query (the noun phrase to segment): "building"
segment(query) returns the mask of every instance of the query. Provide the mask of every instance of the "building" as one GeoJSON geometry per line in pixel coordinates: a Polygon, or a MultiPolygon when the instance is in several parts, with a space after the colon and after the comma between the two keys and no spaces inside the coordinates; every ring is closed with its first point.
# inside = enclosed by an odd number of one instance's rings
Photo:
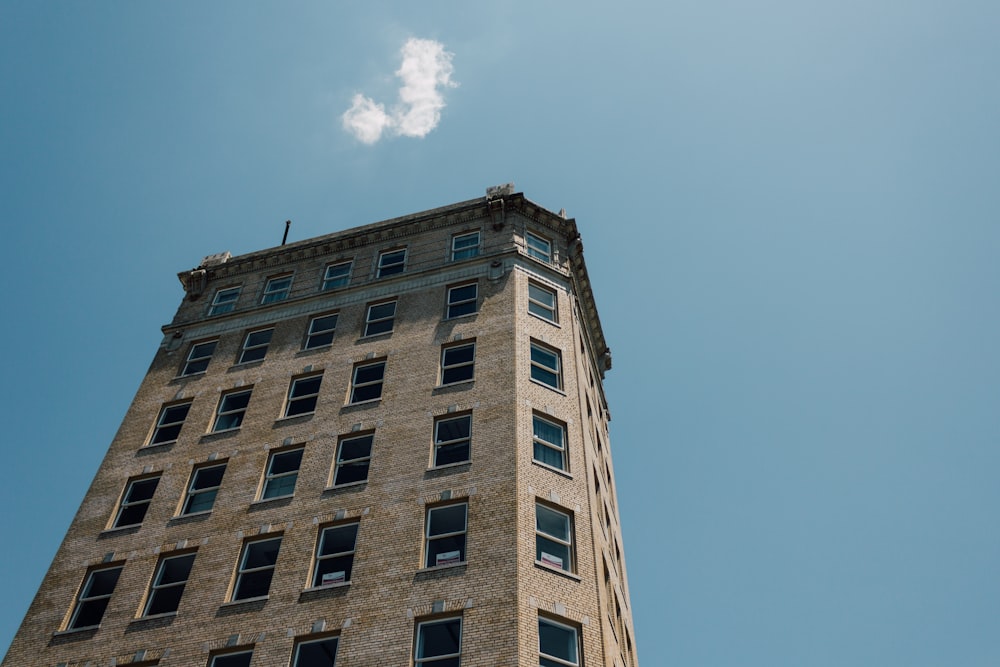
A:
{"type": "Polygon", "coordinates": [[[634,640],[608,438],[608,412],[601,381],[611,362],[593,298],[575,221],[541,208],[504,185],[477,199],[236,257],[224,252],[179,275],[186,293],[160,347],[4,661],[2,667],[146,665],[227,667],[305,665],[359,666],[494,667],[523,665],[636,667],[634,640]]]}

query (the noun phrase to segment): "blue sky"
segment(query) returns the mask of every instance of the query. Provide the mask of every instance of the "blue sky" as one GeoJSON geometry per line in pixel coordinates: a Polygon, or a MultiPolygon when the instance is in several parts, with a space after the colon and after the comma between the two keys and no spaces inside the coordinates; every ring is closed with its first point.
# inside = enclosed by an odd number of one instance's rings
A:
{"type": "Polygon", "coordinates": [[[1000,306],[1000,187],[1000,4],[983,1],[672,1],[661,3],[166,3],[44,3],[7,0],[0,5],[0,208],[5,222],[0,265],[9,315],[0,331],[6,356],[0,409],[6,426],[1,567],[9,575],[0,617],[0,654],[5,651],[114,433],[183,293],[175,274],[214,252],[243,253],[278,244],[288,218],[296,240],[479,196],[487,186],[513,181],[531,200],[577,218],[614,365],[605,382],[613,415],[612,441],[640,663],[654,666],[971,666],[1000,664],[1000,436],[1000,306]],[[425,87],[417,105],[397,107],[401,50],[410,38],[436,41],[451,55],[451,86],[425,87]],[[341,117],[358,94],[382,105],[393,120],[378,141],[364,144],[344,129],[341,117]],[[422,103],[431,125],[405,135],[400,119],[422,103]]]}

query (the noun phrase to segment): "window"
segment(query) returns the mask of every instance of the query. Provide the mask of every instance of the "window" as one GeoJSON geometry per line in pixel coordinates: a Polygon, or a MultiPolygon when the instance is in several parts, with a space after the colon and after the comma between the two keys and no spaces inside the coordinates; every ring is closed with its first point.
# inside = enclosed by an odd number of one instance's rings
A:
{"type": "Polygon", "coordinates": [[[297,449],[272,453],[269,458],[263,486],[261,493],[261,500],[293,495],[304,449],[297,449]]]}
{"type": "Polygon", "coordinates": [[[441,371],[441,384],[445,385],[474,379],[475,343],[458,345],[442,348],[441,371]]]}
{"type": "Polygon", "coordinates": [[[576,667],[580,664],[579,659],[579,642],[576,628],[540,617],[538,622],[539,638],[540,667],[576,667]]]}
{"type": "Polygon", "coordinates": [[[241,287],[234,287],[218,290],[215,295],[209,310],[209,316],[227,313],[233,310],[240,293],[241,287]]]}
{"type": "Polygon", "coordinates": [[[370,336],[390,332],[393,330],[396,307],[396,301],[382,303],[369,305],[367,311],[364,336],[370,336]]]}
{"type": "Polygon", "coordinates": [[[213,432],[235,429],[241,426],[251,395],[251,390],[243,390],[223,394],[220,399],[213,428],[213,432]]]}
{"type": "Polygon", "coordinates": [[[243,651],[236,653],[229,653],[217,655],[212,657],[208,667],[251,667],[252,651],[243,651]]]}
{"type": "Polygon", "coordinates": [[[547,263],[551,262],[551,243],[547,240],[528,232],[525,236],[528,255],[547,263]]]}
{"type": "Polygon", "coordinates": [[[531,366],[530,375],[532,379],[558,390],[562,387],[560,353],[544,347],[532,341],[530,350],[531,366]]]}
{"type": "Polygon", "coordinates": [[[261,304],[266,304],[284,300],[288,297],[292,282],[292,275],[288,275],[268,279],[261,300],[261,304]]]}
{"type": "Polygon", "coordinates": [[[389,251],[381,253],[378,259],[377,278],[385,277],[403,272],[405,263],[406,251],[404,248],[399,250],[389,251]]]}
{"type": "Polygon", "coordinates": [[[311,349],[331,345],[333,341],[334,334],[338,319],[338,313],[333,313],[312,318],[309,324],[304,349],[311,349]]]}
{"type": "Polygon", "coordinates": [[[459,503],[429,508],[426,515],[426,548],[425,567],[434,567],[466,562],[467,503],[459,503]]]}
{"type": "Polygon", "coordinates": [[[313,587],[319,587],[346,583],[350,584],[359,523],[346,524],[326,527],[320,531],[317,545],[315,567],[312,583],[313,587]]]}
{"type": "Polygon", "coordinates": [[[273,334],[273,329],[267,329],[249,332],[245,339],[238,362],[240,364],[259,361],[265,358],[267,350],[273,334]]]}
{"type": "Polygon", "coordinates": [[[567,571],[573,571],[572,536],[572,520],[569,514],[551,508],[540,503],[536,503],[536,560],[544,565],[567,571]]]}
{"type": "Polygon", "coordinates": [[[285,412],[285,418],[314,412],[316,407],[320,387],[322,379],[322,374],[294,379],[290,386],[285,412]]]}
{"type": "Polygon", "coordinates": [[[469,461],[470,457],[471,422],[471,414],[458,417],[450,418],[441,418],[435,421],[434,467],[469,461]]]}
{"type": "Polygon", "coordinates": [[[461,617],[455,617],[418,623],[414,657],[415,667],[460,667],[462,623],[461,617]]]}
{"type": "Polygon", "coordinates": [[[373,434],[345,437],[339,441],[333,481],[333,485],[336,486],[367,481],[369,470],[373,440],[373,434]]]}
{"type": "Polygon", "coordinates": [[[176,441],[191,406],[191,401],[186,403],[164,406],[161,410],[149,444],[152,445],[163,444],[176,441]]]}
{"type": "Polygon", "coordinates": [[[351,403],[357,403],[370,400],[380,399],[382,394],[385,366],[385,360],[374,363],[357,365],[354,369],[351,396],[351,403]]]}
{"type": "Polygon", "coordinates": [[[112,528],[117,528],[141,524],[148,510],[151,500],[161,478],[157,476],[129,481],[119,506],[112,528]]]}
{"type": "Polygon", "coordinates": [[[348,261],[327,266],[324,275],[322,286],[322,290],[328,290],[349,285],[352,262],[348,261]]]}
{"type": "Polygon", "coordinates": [[[463,285],[449,288],[447,295],[447,318],[453,318],[475,313],[477,312],[478,288],[477,283],[463,285]]]}
{"type": "Polygon", "coordinates": [[[246,542],[241,555],[237,577],[232,597],[233,601],[243,600],[267,596],[281,543],[281,537],[246,542]]]}
{"type": "Polygon", "coordinates": [[[143,615],[148,616],[173,612],[177,611],[184,589],[189,577],[195,557],[194,552],[182,555],[162,558],[159,563],[153,579],[146,606],[143,615]]]}
{"type": "Polygon", "coordinates": [[[452,236],[452,244],[451,257],[452,261],[476,257],[479,253],[480,232],[475,232],[452,236]]]}
{"type": "Polygon", "coordinates": [[[533,314],[546,320],[553,322],[557,322],[557,300],[555,292],[530,282],[528,285],[528,311],[533,314]]]}
{"type": "Polygon", "coordinates": [[[181,375],[185,376],[203,373],[205,372],[212,356],[217,345],[217,340],[192,344],[184,366],[181,375]]]}
{"type": "Polygon", "coordinates": [[[210,465],[195,468],[190,481],[181,514],[185,515],[210,511],[212,508],[226,469],[226,463],[210,465]]]}
{"type": "Polygon", "coordinates": [[[84,584],[78,595],[77,600],[68,627],[71,630],[94,627],[99,625],[124,566],[115,566],[91,570],[88,574],[84,584]]]}
{"type": "Polygon", "coordinates": [[[336,663],[336,658],[338,646],[338,637],[329,637],[324,639],[302,641],[296,644],[292,667],[334,667],[336,663]]]}
{"type": "Polygon", "coordinates": [[[536,461],[561,470],[566,470],[565,434],[564,427],[556,423],[543,418],[537,415],[533,415],[533,457],[536,461]]]}

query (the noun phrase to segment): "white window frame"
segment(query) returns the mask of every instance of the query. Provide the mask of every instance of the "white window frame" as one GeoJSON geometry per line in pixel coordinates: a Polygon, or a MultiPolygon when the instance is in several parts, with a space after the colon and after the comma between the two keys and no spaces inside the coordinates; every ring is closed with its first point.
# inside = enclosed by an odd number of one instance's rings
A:
{"type": "Polygon", "coordinates": [[[317,537],[315,552],[315,559],[312,570],[310,582],[313,588],[319,588],[336,585],[346,585],[351,583],[357,546],[357,537],[360,530],[360,521],[355,521],[324,526],[320,528],[317,537]],[[350,573],[345,573],[344,582],[325,584],[316,581],[320,576],[320,569],[322,561],[347,557],[351,557],[350,573]],[[328,531],[333,531],[352,528],[354,526],[354,542],[351,549],[344,551],[327,554],[320,554],[328,531]]]}
{"type": "Polygon", "coordinates": [[[564,472],[568,472],[568,461],[566,443],[566,429],[564,425],[550,418],[545,417],[537,413],[532,414],[533,432],[533,460],[545,466],[557,469],[564,472]],[[535,456],[535,450],[536,446],[555,451],[559,453],[561,461],[561,465],[555,466],[540,459],[535,456]],[[547,439],[539,434],[535,424],[541,422],[547,425],[558,429],[560,436],[560,442],[557,443],[547,439]]]}
{"type": "Polygon", "coordinates": [[[315,316],[311,318],[307,329],[306,338],[303,349],[315,349],[332,345],[339,317],[339,312],[334,312],[315,316]],[[323,321],[332,319],[332,325],[323,321]],[[314,342],[314,340],[322,340],[325,342],[314,342]],[[327,328],[315,328],[318,326],[324,326],[327,328]],[[330,341],[325,341],[328,336],[330,341]]]}
{"type": "Polygon", "coordinates": [[[336,657],[339,652],[339,635],[334,635],[325,637],[309,639],[301,639],[296,641],[293,653],[293,657],[291,667],[299,667],[300,651],[302,646],[312,644],[327,643],[332,641],[335,645],[333,662],[330,663],[332,667],[336,665],[336,657]]]}
{"type": "Polygon", "coordinates": [[[575,530],[572,512],[556,508],[536,500],[535,525],[535,548],[536,552],[542,549],[539,543],[539,539],[547,540],[565,547],[567,556],[561,568],[553,564],[546,563],[536,554],[536,561],[546,567],[570,573],[575,573],[575,562],[574,537],[575,530]],[[560,515],[566,519],[568,540],[544,531],[539,527],[539,509],[560,515]]]}
{"type": "Polygon", "coordinates": [[[350,282],[353,260],[334,263],[327,266],[324,272],[324,276],[320,291],[325,291],[348,286],[350,282]]]}
{"type": "Polygon", "coordinates": [[[462,647],[463,620],[462,616],[452,616],[444,618],[417,622],[416,634],[414,646],[414,667],[434,667],[439,663],[446,660],[461,659],[462,647]],[[425,643],[423,631],[425,627],[454,622],[458,621],[458,653],[443,654],[426,657],[421,656],[425,643]]]}
{"type": "Polygon", "coordinates": [[[247,411],[252,392],[252,388],[247,389],[242,388],[226,392],[221,394],[213,422],[212,433],[236,430],[241,427],[247,411]],[[246,395],[246,404],[242,406],[232,407],[228,406],[228,401],[231,399],[246,395]],[[231,426],[221,426],[223,419],[227,420],[238,415],[238,424],[231,426]]]}
{"type": "Polygon", "coordinates": [[[527,254],[531,257],[550,264],[552,260],[552,244],[550,240],[530,232],[525,232],[525,246],[527,254]]]}
{"type": "Polygon", "coordinates": [[[256,599],[265,598],[269,595],[270,586],[273,581],[273,575],[276,568],[277,559],[280,554],[280,549],[283,536],[276,536],[245,541],[242,548],[236,576],[234,583],[231,600],[233,602],[256,599]],[[240,598],[236,597],[239,592],[241,582],[244,576],[248,574],[256,574],[267,570],[271,570],[271,576],[268,581],[268,592],[263,595],[259,596],[240,598]],[[265,542],[278,541],[278,548],[275,554],[275,562],[269,565],[250,568],[246,567],[247,558],[253,545],[264,544],[265,542]]]}
{"type": "Polygon", "coordinates": [[[580,641],[580,634],[577,628],[571,625],[555,621],[547,617],[539,616],[538,620],[539,640],[539,661],[542,667],[579,667],[580,663],[581,648],[580,641]],[[576,648],[576,660],[567,660],[544,652],[542,646],[541,627],[544,623],[552,627],[571,632],[574,640],[574,644],[576,648]]]}
{"type": "Polygon", "coordinates": [[[459,502],[450,502],[427,507],[425,515],[424,551],[423,564],[424,568],[443,567],[436,564],[428,564],[431,556],[431,543],[437,541],[462,535],[464,539],[463,545],[461,549],[458,564],[463,564],[467,562],[468,534],[468,502],[463,501],[459,502]],[[459,506],[464,506],[464,526],[462,530],[431,535],[432,516],[435,512],[459,506]]]}
{"type": "Polygon", "coordinates": [[[367,482],[370,472],[370,466],[374,441],[374,431],[366,434],[355,433],[350,435],[341,436],[338,441],[333,473],[331,483],[332,487],[346,486],[356,484],[362,484],[367,482]],[[337,479],[339,471],[347,465],[363,463],[361,462],[367,462],[368,466],[363,480],[356,480],[348,482],[338,483],[337,479]],[[344,444],[348,442],[356,441],[359,440],[368,440],[368,455],[344,460],[343,455],[344,444]]]}
{"type": "Polygon", "coordinates": [[[221,288],[216,291],[209,309],[209,316],[219,315],[233,311],[240,295],[242,286],[234,286],[236,287],[221,288]]]}
{"type": "Polygon", "coordinates": [[[549,322],[558,323],[558,298],[557,293],[553,290],[533,282],[528,282],[528,309],[529,313],[549,322]],[[532,294],[533,290],[543,293],[551,297],[551,305],[546,303],[535,295],[532,294]]]}
{"type": "Polygon", "coordinates": [[[180,516],[210,512],[213,506],[222,482],[228,462],[220,462],[213,462],[200,465],[194,467],[188,485],[186,494],[182,505],[180,516]],[[217,468],[222,468],[222,474],[217,485],[200,488],[197,487],[198,478],[202,473],[217,468]],[[212,494],[212,501],[211,506],[207,509],[191,511],[190,508],[198,496],[212,494]]]}
{"type": "Polygon", "coordinates": [[[180,596],[184,595],[183,590],[190,578],[190,574],[196,554],[191,552],[181,554],[164,556],[158,562],[146,601],[142,616],[157,615],[171,613],[176,613],[180,602],[180,597],[178,597],[177,605],[174,609],[153,614],[150,613],[159,592],[171,588],[181,588],[180,596]],[[187,575],[185,579],[178,581],[163,583],[163,579],[168,561],[182,559],[190,559],[191,563],[188,567],[187,575]]]}
{"type": "Polygon", "coordinates": [[[531,367],[530,376],[532,380],[539,383],[562,392],[563,382],[561,356],[561,351],[549,347],[532,340],[530,343],[530,363],[531,367]],[[555,366],[550,366],[535,358],[535,352],[536,350],[544,354],[552,356],[555,361],[555,366]],[[556,379],[554,384],[545,379],[536,376],[536,367],[540,374],[550,374],[555,375],[556,379]]]}
{"type": "Polygon", "coordinates": [[[472,417],[471,413],[459,415],[444,415],[435,419],[434,426],[434,442],[432,458],[434,468],[468,463],[471,459],[472,417]],[[464,460],[445,463],[438,463],[438,454],[441,448],[454,445],[459,445],[465,443],[467,451],[467,455],[464,460]],[[444,440],[441,439],[441,429],[442,425],[452,422],[458,422],[464,420],[467,424],[468,436],[444,440]]]}
{"type": "Polygon", "coordinates": [[[132,527],[141,525],[148,511],[161,478],[161,474],[149,475],[128,480],[113,521],[111,525],[111,529],[132,527]],[[129,499],[137,485],[153,482],[149,497],[136,500],[129,499]],[[119,523],[127,510],[144,505],[145,507],[139,520],[128,523],[119,523]]]}
{"type": "Polygon", "coordinates": [[[176,442],[179,436],[180,432],[192,405],[193,401],[185,401],[185,402],[166,404],[162,406],[148,444],[151,445],[161,445],[176,442]],[[167,439],[157,440],[159,433],[164,429],[171,429],[177,426],[177,434],[171,439],[167,439]],[[184,407],[183,415],[179,418],[173,417],[174,421],[169,422],[165,421],[171,410],[184,407]]]}
{"type": "Polygon", "coordinates": [[[181,373],[181,377],[196,375],[205,373],[213,355],[218,343],[218,339],[200,341],[191,344],[188,355],[181,373]],[[208,348],[206,353],[205,348],[208,348]]]}
{"type": "Polygon", "coordinates": [[[323,373],[315,373],[298,377],[293,379],[290,383],[283,416],[287,418],[305,415],[314,414],[318,403],[318,398],[322,383],[323,373]],[[317,379],[319,380],[314,392],[301,395],[295,394],[298,384],[317,379]],[[312,410],[297,411],[292,415],[293,406],[299,403],[306,403],[312,401],[312,410]]]}
{"type": "Polygon", "coordinates": [[[304,454],[304,447],[294,447],[294,448],[278,450],[270,452],[268,458],[261,487],[259,501],[270,500],[289,497],[293,496],[304,454]],[[298,461],[296,467],[282,472],[273,472],[276,460],[298,454],[298,461]],[[292,479],[291,491],[274,495],[268,495],[271,485],[283,485],[288,479],[292,479]]]}
{"type": "Polygon", "coordinates": [[[260,301],[261,305],[278,302],[287,299],[290,294],[293,278],[293,274],[285,274],[277,276],[271,277],[267,279],[260,301]]]}
{"type": "Polygon", "coordinates": [[[393,332],[394,328],[394,321],[396,314],[398,300],[392,300],[368,304],[366,311],[365,325],[363,337],[368,337],[389,334],[393,332]],[[375,309],[384,307],[391,306],[391,313],[387,316],[383,315],[378,317],[373,317],[375,309]],[[388,330],[371,332],[373,325],[380,325],[388,321],[389,326],[388,330]]]}
{"type": "Polygon", "coordinates": [[[245,337],[237,364],[244,364],[262,361],[265,359],[270,343],[273,337],[274,327],[248,331],[245,337]],[[251,342],[254,337],[262,334],[267,334],[265,342],[251,342]],[[248,354],[253,355],[260,354],[259,358],[247,358],[248,354]]]}
{"type": "Polygon", "coordinates": [[[90,569],[87,573],[77,596],[67,629],[76,630],[99,627],[107,608],[108,601],[113,594],[125,564],[116,564],[118,565],[103,566],[90,569]],[[100,572],[110,571],[111,570],[118,570],[113,584],[108,592],[95,595],[90,595],[95,575],[100,572]],[[103,607],[97,624],[82,626],[76,626],[81,612],[86,606],[93,604],[101,605],[103,601],[103,607]]]}
{"type": "Polygon", "coordinates": [[[480,231],[475,231],[453,235],[451,241],[451,261],[456,261],[473,258],[479,256],[480,236],[480,231]],[[467,243],[472,238],[474,238],[474,243],[467,243]],[[463,245],[458,245],[463,242],[463,245]]]}
{"type": "Polygon", "coordinates": [[[472,315],[478,312],[478,282],[472,282],[448,287],[446,305],[446,319],[453,319],[472,315]],[[473,293],[472,297],[459,297],[457,294],[459,290],[464,290],[473,287],[473,293]],[[461,312],[468,308],[470,304],[472,309],[467,312],[461,312]]]}
{"type": "Polygon", "coordinates": [[[352,380],[350,392],[350,403],[353,404],[371,401],[381,400],[382,394],[384,390],[384,386],[386,366],[386,359],[355,364],[352,374],[352,380]],[[363,369],[376,367],[374,366],[381,366],[382,371],[381,376],[378,380],[372,380],[359,383],[358,378],[359,371],[363,369]],[[356,394],[358,389],[369,387],[379,385],[378,397],[357,399],[356,394]]]}
{"type": "Polygon", "coordinates": [[[378,258],[377,263],[376,278],[381,278],[399,274],[405,271],[407,252],[407,248],[397,248],[380,252],[378,258]],[[395,255],[401,255],[398,261],[393,260],[395,255]],[[392,259],[391,261],[386,261],[392,259]]]}
{"type": "Polygon", "coordinates": [[[441,357],[441,378],[440,382],[442,386],[473,381],[475,378],[475,358],[476,348],[475,341],[468,342],[464,341],[462,343],[443,346],[441,357]],[[449,363],[448,357],[450,353],[472,347],[472,359],[468,361],[460,361],[449,363]],[[455,379],[448,380],[446,377],[449,372],[460,372],[465,367],[470,367],[470,375],[468,378],[455,379]]]}

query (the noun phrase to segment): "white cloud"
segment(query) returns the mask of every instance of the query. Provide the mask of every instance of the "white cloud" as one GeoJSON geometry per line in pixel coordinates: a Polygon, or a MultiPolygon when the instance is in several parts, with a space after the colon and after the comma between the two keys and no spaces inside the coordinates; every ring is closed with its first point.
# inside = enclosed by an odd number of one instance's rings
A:
{"type": "Polygon", "coordinates": [[[372,144],[378,141],[385,132],[412,137],[424,137],[440,123],[441,111],[445,105],[441,88],[458,86],[451,78],[453,71],[452,60],[453,54],[445,51],[443,44],[433,40],[410,38],[401,49],[402,63],[396,74],[402,81],[399,96],[400,101],[388,114],[383,105],[361,94],[356,94],[352,100],[352,106],[342,116],[343,127],[363,143],[372,144]]]}

